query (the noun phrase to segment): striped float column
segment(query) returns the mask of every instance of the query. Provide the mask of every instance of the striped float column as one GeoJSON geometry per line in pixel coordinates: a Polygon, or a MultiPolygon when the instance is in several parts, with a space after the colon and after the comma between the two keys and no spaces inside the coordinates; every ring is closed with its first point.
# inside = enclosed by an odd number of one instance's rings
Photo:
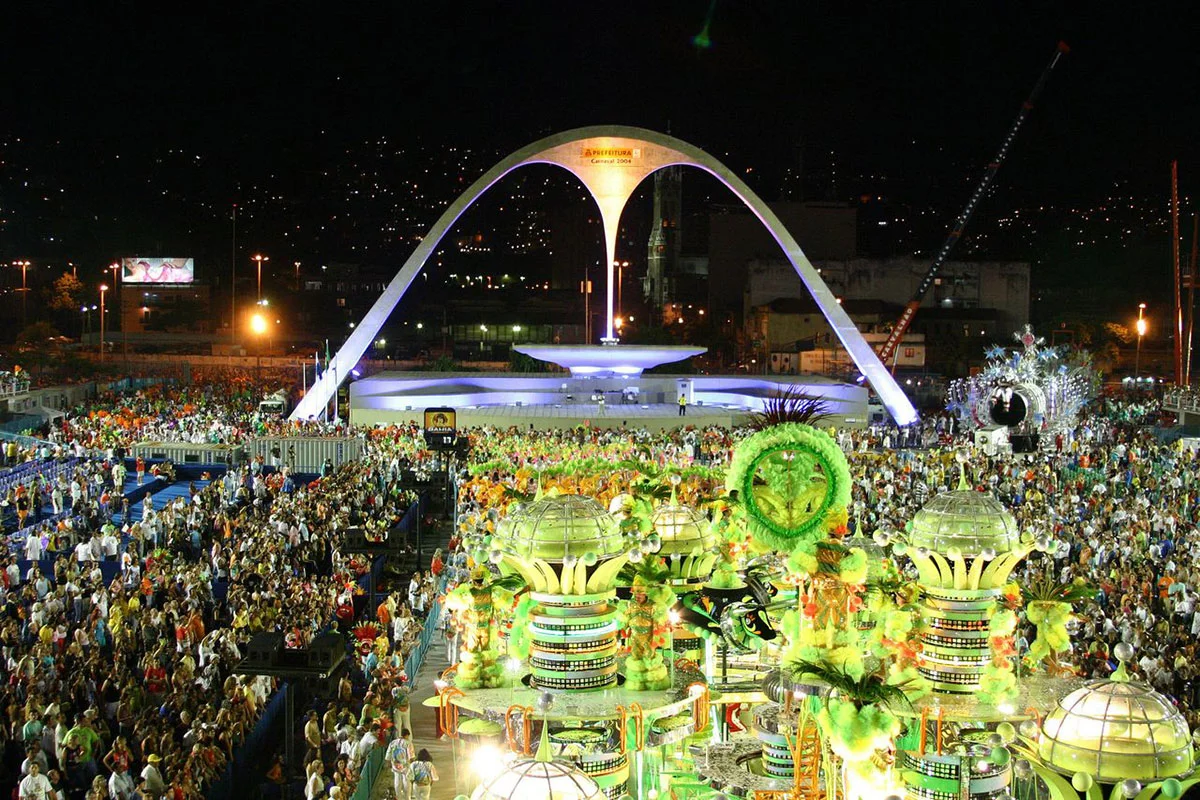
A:
{"type": "Polygon", "coordinates": [[[983,672],[992,657],[989,639],[989,622],[1002,589],[952,589],[923,586],[924,627],[920,635],[922,650],[918,670],[923,676],[931,681],[934,692],[952,694],[966,694],[978,691],[983,672]]]}
{"type": "Polygon", "coordinates": [[[584,595],[531,594],[536,603],[530,614],[530,659],[532,685],[536,688],[555,691],[596,691],[617,685],[617,610],[614,590],[584,595]]]}
{"type": "Polygon", "coordinates": [[[1005,794],[1011,782],[1011,764],[996,765],[988,759],[992,748],[985,744],[963,742],[952,744],[943,755],[931,752],[920,755],[908,752],[902,753],[900,773],[903,777],[907,800],[993,800],[1005,794]]]}
{"type": "Polygon", "coordinates": [[[779,778],[793,778],[795,773],[795,765],[792,752],[787,736],[781,729],[780,723],[781,707],[774,703],[765,703],[755,707],[753,717],[756,737],[762,745],[762,770],[768,775],[779,778]]]}

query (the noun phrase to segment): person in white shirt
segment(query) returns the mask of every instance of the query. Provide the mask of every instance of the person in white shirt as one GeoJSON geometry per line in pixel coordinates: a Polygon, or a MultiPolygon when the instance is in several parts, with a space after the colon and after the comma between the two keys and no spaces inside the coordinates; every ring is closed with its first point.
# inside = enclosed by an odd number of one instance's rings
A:
{"type": "Polygon", "coordinates": [[[32,561],[39,561],[42,556],[42,546],[41,537],[35,532],[31,532],[26,538],[24,550],[26,559],[32,561]]]}
{"type": "Polygon", "coordinates": [[[115,561],[118,553],[119,546],[119,542],[117,538],[111,530],[106,530],[101,538],[101,545],[103,553],[103,559],[106,561],[115,561]]]}
{"type": "Polygon", "coordinates": [[[132,777],[122,763],[111,775],[108,782],[108,789],[111,800],[131,800],[134,796],[136,786],[132,777]]]}
{"type": "Polygon", "coordinates": [[[421,586],[420,575],[419,571],[412,576],[407,590],[409,607],[416,611],[418,610],[418,598],[421,586]]]}
{"type": "Polygon", "coordinates": [[[393,790],[396,800],[408,800],[410,793],[408,778],[409,766],[414,754],[409,729],[401,729],[401,735],[389,744],[385,754],[385,758],[391,766],[393,771],[393,790]]]}
{"type": "Polygon", "coordinates": [[[48,778],[42,774],[38,762],[30,763],[29,774],[19,784],[18,796],[19,800],[48,800],[52,798],[53,788],[48,778]]]}
{"type": "Polygon", "coordinates": [[[355,746],[351,762],[352,766],[365,764],[367,759],[378,743],[378,739],[373,729],[368,728],[362,735],[355,746]]]}
{"type": "Polygon", "coordinates": [[[47,771],[49,766],[46,754],[42,751],[40,737],[32,740],[28,747],[27,757],[23,761],[21,765],[21,771],[22,775],[26,775],[30,774],[33,767],[38,767],[43,774],[47,771]]]}
{"type": "Polygon", "coordinates": [[[145,790],[142,797],[151,798],[158,798],[168,790],[158,766],[162,758],[156,754],[152,754],[147,757],[147,763],[141,772],[141,776],[145,790]]]}
{"type": "Polygon", "coordinates": [[[306,800],[315,800],[325,795],[324,765],[319,758],[312,761],[308,768],[308,777],[305,788],[305,796],[306,800]]]}

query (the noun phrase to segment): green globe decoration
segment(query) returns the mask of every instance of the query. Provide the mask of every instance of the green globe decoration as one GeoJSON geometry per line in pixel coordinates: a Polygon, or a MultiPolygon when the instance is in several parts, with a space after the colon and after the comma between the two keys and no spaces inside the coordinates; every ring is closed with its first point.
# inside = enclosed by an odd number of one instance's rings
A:
{"type": "Polygon", "coordinates": [[[702,583],[711,573],[717,559],[715,549],[718,539],[704,514],[695,508],[675,503],[669,503],[657,507],[652,513],[650,518],[653,534],[657,536],[658,554],[664,558],[673,584],[677,586],[689,583],[702,583]]]}
{"type": "Polygon", "coordinates": [[[501,550],[500,568],[520,574],[530,589],[531,606],[518,624],[527,627],[531,678],[534,688],[553,691],[596,691],[617,685],[618,610],[614,588],[619,570],[636,554],[639,561],[643,554],[638,543],[627,544],[616,519],[595,500],[581,495],[551,495],[535,500],[499,524],[492,544],[501,550]]]}
{"type": "Polygon", "coordinates": [[[964,557],[973,558],[989,552],[994,557],[1012,551],[1020,546],[1020,534],[1014,517],[991,494],[967,489],[960,489],[936,495],[913,517],[908,537],[908,547],[913,548],[925,548],[946,556],[955,547],[964,557]]]}
{"type": "Polygon", "coordinates": [[[561,564],[570,557],[581,558],[592,552],[600,560],[620,554],[625,548],[617,520],[594,499],[580,495],[565,494],[543,497],[528,504],[501,522],[492,541],[493,545],[520,558],[541,559],[551,563],[561,564]]]}
{"type": "Polygon", "coordinates": [[[696,549],[707,550],[717,544],[717,537],[708,530],[708,521],[703,513],[694,508],[679,504],[665,504],[657,507],[651,515],[651,522],[654,533],[658,534],[661,540],[661,548],[658,553],[663,556],[692,554],[696,549]]]}

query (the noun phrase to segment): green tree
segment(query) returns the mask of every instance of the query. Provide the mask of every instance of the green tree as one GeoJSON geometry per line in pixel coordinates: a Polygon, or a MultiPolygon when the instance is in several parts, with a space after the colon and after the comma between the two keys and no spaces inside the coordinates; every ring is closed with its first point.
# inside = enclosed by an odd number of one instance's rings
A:
{"type": "Polygon", "coordinates": [[[1106,322],[1104,325],[1105,338],[1117,340],[1125,345],[1134,342],[1136,338],[1136,333],[1128,326],[1120,323],[1112,322],[1106,322]]]}
{"type": "Polygon", "coordinates": [[[47,347],[50,339],[60,335],[57,329],[50,322],[40,321],[28,325],[17,334],[16,341],[18,345],[40,346],[47,347]]]}
{"type": "Polygon", "coordinates": [[[548,363],[519,352],[514,349],[510,349],[509,367],[510,371],[520,373],[543,373],[549,371],[548,363]]]}
{"type": "Polygon", "coordinates": [[[31,373],[37,374],[54,363],[57,348],[50,340],[60,334],[49,322],[41,321],[30,324],[17,333],[15,342],[20,352],[17,358],[21,366],[31,373]]]}
{"type": "Polygon", "coordinates": [[[461,369],[460,365],[452,358],[443,354],[429,364],[427,370],[438,372],[452,372],[461,369]]]}
{"type": "Polygon", "coordinates": [[[82,294],[84,290],[84,286],[73,273],[65,272],[54,282],[49,293],[49,308],[58,311],[75,311],[80,307],[82,294]]]}

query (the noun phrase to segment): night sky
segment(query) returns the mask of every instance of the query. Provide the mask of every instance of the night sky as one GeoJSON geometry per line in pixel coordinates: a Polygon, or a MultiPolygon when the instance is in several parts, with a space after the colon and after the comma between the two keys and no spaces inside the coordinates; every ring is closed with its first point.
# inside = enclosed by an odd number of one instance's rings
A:
{"type": "Polygon", "coordinates": [[[392,2],[194,3],[181,15],[176,4],[6,3],[2,134],[62,143],[47,170],[75,158],[74,193],[92,191],[77,175],[93,159],[120,152],[135,165],[140,156],[170,147],[195,148],[206,161],[205,181],[214,194],[236,200],[241,183],[320,168],[332,151],[376,135],[510,151],[542,135],[582,125],[619,122],[670,131],[737,166],[780,171],[803,160],[806,169],[877,177],[880,190],[907,200],[935,190],[948,207],[959,207],[1060,38],[1072,45],[1027,124],[996,186],[1010,204],[1093,204],[1116,186],[1127,193],[1166,198],[1170,158],[1180,159],[1184,193],[1200,168],[1196,145],[1200,110],[1200,61],[1183,4],[999,2],[730,2],[726,0],[663,0],[558,2],[392,2]],[[711,47],[693,44],[708,20],[711,47]]]}

